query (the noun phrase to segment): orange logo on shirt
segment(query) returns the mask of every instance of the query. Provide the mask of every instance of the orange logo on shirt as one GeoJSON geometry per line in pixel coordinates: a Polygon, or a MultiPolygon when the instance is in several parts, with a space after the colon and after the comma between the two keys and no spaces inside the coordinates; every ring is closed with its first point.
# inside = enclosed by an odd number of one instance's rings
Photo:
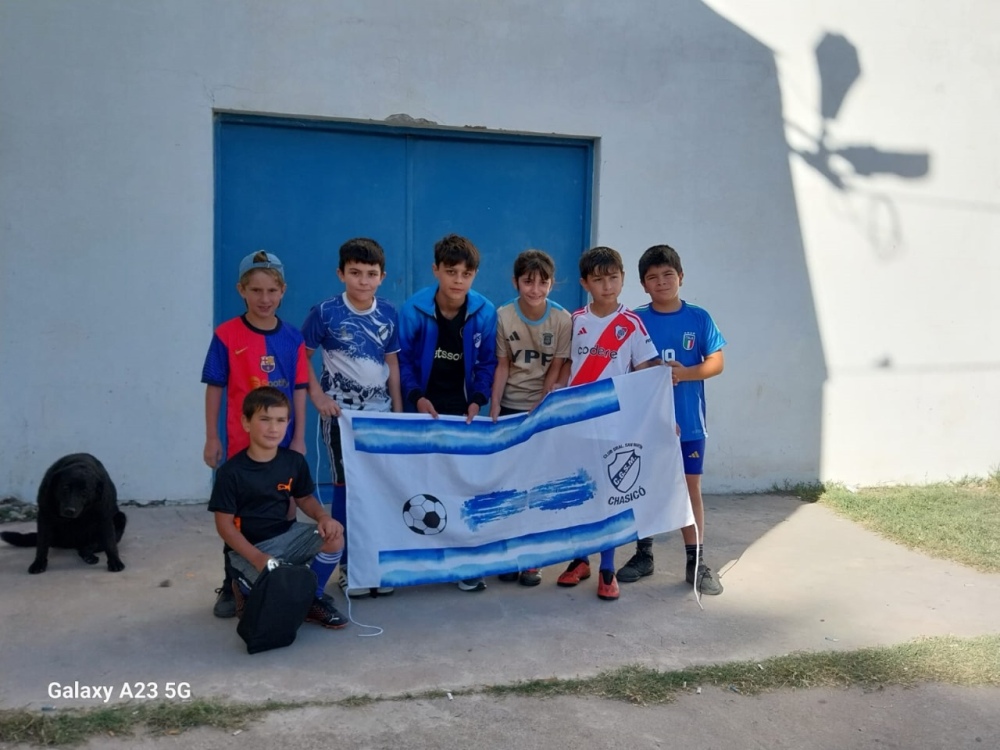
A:
{"type": "Polygon", "coordinates": [[[291,493],[292,487],[293,478],[289,478],[287,484],[283,484],[279,483],[277,486],[277,491],[283,491],[291,493]]]}

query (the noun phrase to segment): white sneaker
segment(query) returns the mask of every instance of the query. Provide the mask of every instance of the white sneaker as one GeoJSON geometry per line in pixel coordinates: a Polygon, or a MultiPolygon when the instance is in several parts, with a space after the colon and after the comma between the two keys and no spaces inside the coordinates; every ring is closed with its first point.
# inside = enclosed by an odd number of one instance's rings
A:
{"type": "Polygon", "coordinates": [[[348,588],[348,574],[346,565],[339,565],[339,576],[338,583],[345,595],[351,598],[364,598],[371,596],[371,589],[367,588],[348,588]]]}

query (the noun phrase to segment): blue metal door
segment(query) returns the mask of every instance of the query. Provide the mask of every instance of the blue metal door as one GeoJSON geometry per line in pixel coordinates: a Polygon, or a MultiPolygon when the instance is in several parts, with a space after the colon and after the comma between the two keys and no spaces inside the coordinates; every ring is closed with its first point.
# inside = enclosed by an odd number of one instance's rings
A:
{"type": "MultiPolygon", "coordinates": [[[[474,287],[499,305],[516,295],[511,282],[513,260],[521,250],[533,247],[547,251],[557,263],[557,282],[551,297],[572,311],[583,301],[576,270],[579,254],[589,244],[593,146],[592,141],[345,124],[221,114],[216,119],[216,203],[215,324],[242,313],[245,308],[235,289],[240,258],[260,248],[277,254],[284,262],[288,289],[278,316],[298,327],[311,306],[343,290],[336,276],[338,246],[349,237],[366,236],[376,239],[387,252],[387,278],[378,292],[399,307],[416,289],[432,283],[433,243],[451,231],[469,237],[481,251],[482,262],[474,287]]],[[[330,483],[329,467],[322,450],[317,454],[315,413],[310,404],[306,433],[310,465],[317,469],[317,482],[330,483]]]]}

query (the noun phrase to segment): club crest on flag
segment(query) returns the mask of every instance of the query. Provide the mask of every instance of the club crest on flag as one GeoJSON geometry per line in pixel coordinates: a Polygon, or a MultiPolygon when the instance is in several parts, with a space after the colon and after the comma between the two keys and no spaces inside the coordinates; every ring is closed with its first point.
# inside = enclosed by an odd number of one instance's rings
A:
{"type": "Polygon", "coordinates": [[[694,349],[695,343],[695,332],[685,332],[683,335],[682,345],[684,350],[689,351],[694,349]]]}
{"type": "Polygon", "coordinates": [[[607,467],[608,475],[611,482],[617,490],[623,493],[628,493],[638,480],[641,468],[641,458],[633,447],[626,450],[617,451],[607,467]]]}

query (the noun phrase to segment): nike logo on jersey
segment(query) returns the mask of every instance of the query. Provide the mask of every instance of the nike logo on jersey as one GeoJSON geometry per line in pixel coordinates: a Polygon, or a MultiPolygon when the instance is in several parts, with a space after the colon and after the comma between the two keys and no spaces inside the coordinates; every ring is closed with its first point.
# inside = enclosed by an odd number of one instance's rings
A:
{"type": "Polygon", "coordinates": [[[238,356],[247,351],[248,347],[244,347],[240,349],[239,349],[234,352],[235,355],[238,356]]]}

